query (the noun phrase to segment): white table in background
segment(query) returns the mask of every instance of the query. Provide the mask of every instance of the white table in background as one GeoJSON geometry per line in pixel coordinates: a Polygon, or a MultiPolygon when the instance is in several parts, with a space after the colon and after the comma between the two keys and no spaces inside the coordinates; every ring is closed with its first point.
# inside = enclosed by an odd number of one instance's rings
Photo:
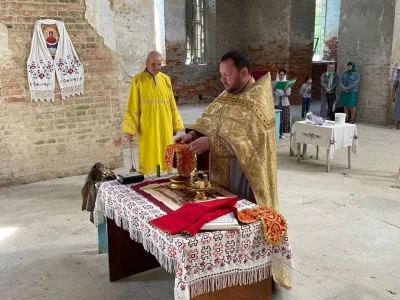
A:
{"type": "Polygon", "coordinates": [[[331,122],[327,122],[323,125],[316,125],[306,124],[305,121],[299,121],[294,124],[291,145],[292,150],[297,154],[297,162],[300,163],[300,154],[301,144],[311,144],[317,146],[317,152],[316,159],[318,159],[319,147],[323,147],[327,148],[326,171],[329,172],[330,167],[330,163],[334,156],[336,151],[341,148],[348,148],[348,168],[351,169],[351,152],[357,153],[358,145],[357,128],[355,124],[340,124],[331,122]]]}

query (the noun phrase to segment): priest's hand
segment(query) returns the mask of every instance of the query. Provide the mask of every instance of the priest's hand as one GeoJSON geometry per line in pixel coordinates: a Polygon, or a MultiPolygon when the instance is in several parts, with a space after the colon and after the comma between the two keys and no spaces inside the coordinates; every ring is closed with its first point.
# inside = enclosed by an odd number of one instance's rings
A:
{"type": "Polygon", "coordinates": [[[190,143],[193,139],[193,135],[189,134],[184,134],[179,136],[174,139],[174,143],[181,143],[186,144],[190,143]]]}
{"type": "Polygon", "coordinates": [[[209,137],[204,136],[197,139],[189,144],[189,147],[192,152],[197,155],[209,150],[209,137]]]}

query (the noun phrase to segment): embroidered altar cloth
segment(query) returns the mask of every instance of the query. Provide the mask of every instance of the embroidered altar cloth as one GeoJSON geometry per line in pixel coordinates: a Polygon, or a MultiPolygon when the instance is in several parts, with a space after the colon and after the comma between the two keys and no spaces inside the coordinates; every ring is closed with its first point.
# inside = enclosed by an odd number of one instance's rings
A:
{"type": "MultiPolygon", "coordinates": [[[[121,185],[116,181],[109,181],[101,184],[98,193],[94,212],[95,224],[104,223],[104,216],[115,220],[116,224],[129,232],[132,239],[143,244],[144,248],[155,256],[162,266],[169,272],[175,272],[174,296],[176,300],[188,300],[192,297],[219,289],[241,284],[251,284],[265,279],[273,275],[286,276],[286,281],[290,282],[291,271],[294,267],[291,248],[287,234],[278,247],[268,243],[264,240],[262,222],[256,222],[241,226],[240,231],[219,231],[201,232],[191,237],[182,234],[170,235],[150,225],[149,221],[166,214],[160,207],[132,189],[130,185],[121,185]]],[[[254,207],[254,204],[246,200],[241,200],[235,205],[238,210],[254,207]]],[[[148,176],[146,180],[154,180],[155,176],[148,176]]]]}

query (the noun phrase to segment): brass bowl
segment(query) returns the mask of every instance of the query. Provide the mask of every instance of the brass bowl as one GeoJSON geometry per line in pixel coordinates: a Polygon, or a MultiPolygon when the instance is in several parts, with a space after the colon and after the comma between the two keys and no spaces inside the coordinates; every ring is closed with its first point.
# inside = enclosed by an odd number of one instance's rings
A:
{"type": "MultiPolygon", "coordinates": [[[[196,191],[196,194],[194,199],[198,201],[203,201],[209,199],[209,197],[207,197],[206,191],[213,190],[218,186],[213,182],[208,182],[208,185],[205,187],[199,187],[195,185],[192,185],[189,181],[186,185],[186,188],[193,191],[196,191]]],[[[195,183],[199,183],[202,181],[199,181],[195,183]]]]}
{"type": "Polygon", "coordinates": [[[186,176],[181,175],[178,175],[170,177],[170,183],[171,181],[170,187],[174,189],[182,189],[186,188],[186,184],[190,178],[186,176]]]}

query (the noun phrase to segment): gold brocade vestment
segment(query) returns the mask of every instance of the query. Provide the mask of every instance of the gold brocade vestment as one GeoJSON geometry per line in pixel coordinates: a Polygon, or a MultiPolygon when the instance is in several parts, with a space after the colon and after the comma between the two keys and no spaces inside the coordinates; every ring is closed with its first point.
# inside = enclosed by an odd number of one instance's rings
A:
{"type": "MultiPolygon", "coordinates": [[[[269,72],[257,81],[252,78],[241,93],[234,95],[225,91],[213,101],[190,129],[194,130],[209,138],[210,145],[209,164],[211,180],[216,181],[220,187],[228,188],[229,172],[231,159],[236,157],[246,177],[253,192],[258,205],[264,205],[278,212],[279,208],[277,194],[277,169],[276,146],[275,113],[270,74],[269,72]]],[[[276,283],[288,290],[291,286],[291,270],[278,260],[273,260],[271,266],[271,272],[276,283]]]]}
{"type": "Polygon", "coordinates": [[[275,211],[279,210],[277,195],[277,168],[275,122],[275,112],[272,95],[270,74],[268,73],[256,82],[252,78],[241,93],[233,95],[225,91],[212,102],[197,121],[190,128],[210,138],[210,174],[211,180],[216,181],[221,187],[228,188],[229,164],[231,159],[236,157],[249,183],[258,204],[267,206],[275,211]],[[234,155],[227,149],[232,148],[234,155]]]}

